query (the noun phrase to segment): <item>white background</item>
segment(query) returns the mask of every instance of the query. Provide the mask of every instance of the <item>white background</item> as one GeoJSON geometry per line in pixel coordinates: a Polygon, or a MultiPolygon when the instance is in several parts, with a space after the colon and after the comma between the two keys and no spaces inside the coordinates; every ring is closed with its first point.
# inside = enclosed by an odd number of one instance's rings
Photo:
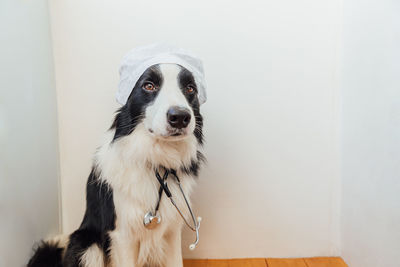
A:
{"type": "Polygon", "coordinates": [[[201,108],[205,118],[206,154],[209,163],[202,171],[194,198],[196,212],[203,217],[200,246],[192,253],[186,248],[193,240],[193,233],[186,231],[183,240],[184,256],[189,257],[227,258],[234,257],[289,257],[339,254],[339,199],[338,110],[337,100],[338,86],[338,46],[340,34],[341,2],[336,0],[235,1],[77,1],[51,1],[51,16],[58,99],[64,232],[68,233],[78,227],[84,211],[85,182],[91,167],[92,156],[103,134],[110,125],[113,114],[117,107],[114,97],[118,81],[118,68],[121,57],[133,47],[157,41],[166,41],[192,50],[204,59],[208,86],[209,101],[201,108]]]}
{"type": "Polygon", "coordinates": [[[400,1],[372,1],[354,0],[345,1],[344,8],[343,82],[343,132],[342,153],[343,157],[342,226],[342,254],[351,267],[400,267],[400,118],[400,1]]]}
{"type": "Polygon", "coordinates": [[[47,1],[43,0],[28,1],[14,0],[1,0],[0,5],[0,237],[0,267],[14,267],[25,266],[31,254],[34,243],[42,239],[58,233],[60,229],[59,189],[59,179],[56,92],[55,88],[47,1]]]}

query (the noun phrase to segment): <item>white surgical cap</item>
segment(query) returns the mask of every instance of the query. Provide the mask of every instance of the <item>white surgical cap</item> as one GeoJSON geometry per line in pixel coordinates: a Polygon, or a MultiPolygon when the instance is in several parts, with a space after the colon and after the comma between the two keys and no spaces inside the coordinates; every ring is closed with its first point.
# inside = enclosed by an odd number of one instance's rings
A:
{"type": "Polygon", "coordinates": [[[197,86],[198,92],[199,103],[202,104],[206,101],[206,85],[202,61],[190,52],[167,44],[154,44],[146,46],[138,47],[130,51],[122,60],[119,72],[120,74],[120,80],[116,97],[117,101],[122,105],[125,105],[136,83],[144,72],[150,67],[156,64],[165,63],[172,63],[180,65],[190,71],[193,75],[197,86]]]}

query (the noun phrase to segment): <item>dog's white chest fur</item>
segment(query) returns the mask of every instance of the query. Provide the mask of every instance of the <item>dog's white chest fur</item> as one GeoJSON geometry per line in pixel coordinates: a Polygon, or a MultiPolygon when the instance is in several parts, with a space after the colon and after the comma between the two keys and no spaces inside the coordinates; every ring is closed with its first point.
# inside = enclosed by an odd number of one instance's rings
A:
{"type": "MultiPolygon", "coordinates": [[[[111,241],[111,258],[114,266],[144,266],[148,264],[152,266],[163,266],[169,257],[174,257],[174,255],[166,255],[175,251],[170,252],[168,246],[180,244],[180,233],[183,222],[178,213],[164,193],[162,197],[158,213],[161,217],[161,223],[154,229],[145,229],[143,219],[147,212],[154,211],[158,200],[159,183],[155,176],[154,168],[161,166],[168,168],[178,168],[183,165],[189,165],[191,160],[196,158],[197,146],[194,140],[187,139],[175,142],[166,142],[152,138],[142,124],[138,125],[133,134],[111,143],[112,132],[109,139],[96,155],[95,162],[100,172],[100,179],[112,187],[116,216],[116,229],[110,233],[111,241]]],[[[185,203],[178,186],[171,176],[168,179],[168,186],[177,205],[189,216],[185,203]]],[[[189,195],[195,182],[193,178],[179,172],[182,187],[186,195],[189,195]]],[[[175,249],[180,251],[180,247],[175,249]]]]}

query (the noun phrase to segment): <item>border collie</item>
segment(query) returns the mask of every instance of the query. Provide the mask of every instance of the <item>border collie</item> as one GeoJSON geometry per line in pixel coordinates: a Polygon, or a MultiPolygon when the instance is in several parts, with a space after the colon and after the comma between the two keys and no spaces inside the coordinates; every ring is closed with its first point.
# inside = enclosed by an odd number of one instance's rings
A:
{"type": "MultiPolygon", "coordinates": [[[[148,211],[153,211],[159,200],[159,182],[155,176],[155,171],[174,170],[178,174],[184,193],[188,196],[192,190],[202,162],[204,158],[200,151],[203,143],[202,128],[203,124],[195,79],[190,71],[177,64],[158,64],[150,67],[142,74],[133,89],[126,104],[119,109],[103,144],[95,154],[92,169],[87,182],[86,195],[86,211],[80,227],[69,236],[41,243],[28,263],[28,267],[132,267],[157,266],[176,267],[183,266],[181,248],[181,229],[184,222],[177,211],[165,196],[160,199],[158,212],[163,220],[156,229],[146,229],[142,220],[148,211]]],[[[186,211],[186,204],[177,184],[170,181],[169,188],[178,207],[186,211]]]]}

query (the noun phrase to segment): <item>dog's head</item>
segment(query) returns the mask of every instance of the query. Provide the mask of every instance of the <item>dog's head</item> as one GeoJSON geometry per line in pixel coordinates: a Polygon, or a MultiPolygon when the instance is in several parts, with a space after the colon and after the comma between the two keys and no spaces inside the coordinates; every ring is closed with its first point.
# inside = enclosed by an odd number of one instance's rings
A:
{"type": "Polygon", "coordinates": [[[197,85],[191,72],[180,65],[174,64],[158,64],[150,67],[144,72],[136,83],[126,103],[119,111],[112,127],[116,129],[114,139],[130,134],[138,124],[143,123],[148,132],[152,137],[170,141],[176,141],[184,139],[191,135],[195,135],[200,144],[202,143],[202,117],[200,113],[197,85]]]}

